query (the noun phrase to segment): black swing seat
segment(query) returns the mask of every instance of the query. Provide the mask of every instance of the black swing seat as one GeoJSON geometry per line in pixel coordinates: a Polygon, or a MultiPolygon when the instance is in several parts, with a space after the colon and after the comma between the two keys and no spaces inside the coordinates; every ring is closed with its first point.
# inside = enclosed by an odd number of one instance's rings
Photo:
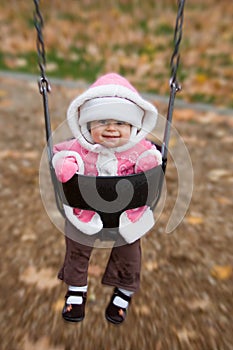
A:
{"type": "Polygon", "coordinates": [[[61,189],[63,203],[72,207],[87,210],[93,210],[99,214],[103,222],[104,228],[114,228],[119,226],[119,217],[125,210],[137,208],[146,205],[154,209],[160,197],[165,170],[163,164],[156,167],[144,172],[125,176],[91,176],[76,174],[67,182],[62,184],[62,191],[61,189]]]}

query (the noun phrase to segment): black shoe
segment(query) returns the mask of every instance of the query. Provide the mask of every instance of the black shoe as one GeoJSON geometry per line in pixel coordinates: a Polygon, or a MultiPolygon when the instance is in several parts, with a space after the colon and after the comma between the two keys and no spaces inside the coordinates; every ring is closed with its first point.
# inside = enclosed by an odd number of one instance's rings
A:
{"type": "Polygon", "coordinates": [[[109,304],[106,309],[105,314],[106,319],[110,322],[114,324],[120,324],[125,320],[127,312],[127,309],[125,308],[120,307],[114,304],[113,302],[116,296],[118,296],[129,303],[130,303],[131,299],[131,297],[124,294],[117,288],[115,288],[109,304]]]}
{"type": "Polygon", "coordinates": [[[85,306],[87,295],[87,293],[86,292],[76,291],[72,291],[68,290],[65,296],[65,304],[62,313],[63,318],[67,321],[72,322],[79,322],[83,320],[85,316],[85,306]],[[83,304],[73,304],[67,303],[67,300],[69,296],[81,296],[83,300],[82,303],[83,304]]]}

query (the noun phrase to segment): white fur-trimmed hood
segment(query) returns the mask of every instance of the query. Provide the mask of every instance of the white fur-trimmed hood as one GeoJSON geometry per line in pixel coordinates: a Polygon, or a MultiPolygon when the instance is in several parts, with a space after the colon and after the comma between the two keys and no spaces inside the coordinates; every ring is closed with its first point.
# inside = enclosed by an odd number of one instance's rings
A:
{"type": "MultiPolygon", "coordinates": [[[[141,140],[146,137],[146,135],[152,131],[156,124],[158,112],[155,106],[142,98],[130,83],[124,78],[114,73],[110,73],[100,78],[87,90],[72,101],[67,112],[67,121],[73,135],[84,147],[95,152],[93,145],[90,141],[89,135],[84,135],[84,129],[79,124],[79,108],[86,102],[94,98],[115,97],[122,98],[130,101],[139,106],[144,112],[141,129],[137,130],[133,138],[126,145],[119,147],[115,151],[123,151],[130,148],[141,140]]],[[[101,147],[97,147],[96,152],[100,151],[101,147]]],[[[87,127],[85,132],[88,132],[87,127]]],[[[109,117],[111,120],[111,115],[109,117]]]]}

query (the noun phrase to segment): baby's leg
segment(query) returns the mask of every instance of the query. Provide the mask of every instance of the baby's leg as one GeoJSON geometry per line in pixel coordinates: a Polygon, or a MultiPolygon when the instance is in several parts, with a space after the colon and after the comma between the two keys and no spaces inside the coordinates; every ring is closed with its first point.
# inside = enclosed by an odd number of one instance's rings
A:
{"type": "MultiPolygon", "coordinates": [[[[66,321],[73,322],[79,322],[83,320],[85,316],[85,307],[87,295],[88,266],[91,253],[93,248],[92,244],[86,245],[79,242],[83,240],[83,234],[79,231],[71,224],[67,220],[65,228],[66,253],[64,263],[62,268],[59,273],[58,277],[65,282],[68,286],[68,290],[65,297],[65,304],[62,313],[63,317],[66,321]]],[[[87,243],[91,243],[88,240],[87,243]]]]}
{"type": "Polygon", "coordinates": [[[58,275],[59,278],[69,285],[78,286],[82,286],[87,285],[88,273],[88,266],[91,253],[93,249],[93,245],[95,237],[86,235],[81,232],[75,228],[67,219],[65,226],[65,232],[66,252],[64,261],[63,266],[58,275]]]}
{"type": "Polygon", "coordinates": [[[125,244],[118,246],[113,247],[102,281],[102,283],[135,292],[139,289],[140,281],[141,259],[141,254],[140,239],[130,244],[125,244]]]}
{"type": "Polygon", "coordinates": [[[131,244],[127,244],[116,247],[113,248],[110,256],[109,260],[102,282],[104,284],[115,286],[114,292],[108,305],[105,311],[105,316],[108,321],[115,324],[120,324],[125,320],[127,312],[128,307],[132,297],[133,293],[138,290],[140,282],[141,256],[140,239],[131,244]]]}

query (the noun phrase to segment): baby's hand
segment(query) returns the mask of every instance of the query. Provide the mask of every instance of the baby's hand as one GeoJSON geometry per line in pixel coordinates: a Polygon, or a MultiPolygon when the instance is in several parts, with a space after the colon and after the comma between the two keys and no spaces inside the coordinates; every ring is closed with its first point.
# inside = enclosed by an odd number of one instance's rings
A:
{"type": "Polygon", "coordinates": [[[135,171],[138,172],[144,172],[157,166],[161,164],[162,162],[162,158],[161,153],[157,150],[153,150],[155,149],[144,152],[137,161],[135,168],[135,171]]]}
{"type": "Polygon", "coordinates": [[[71,179],[78,170],[79,169],[76,158],[73,156],[66,156],[68,157],[64,157],[57,159],[55,166],[54,165],[56,175],[59,181],[63,183],[66,182],[71,179]]]}

